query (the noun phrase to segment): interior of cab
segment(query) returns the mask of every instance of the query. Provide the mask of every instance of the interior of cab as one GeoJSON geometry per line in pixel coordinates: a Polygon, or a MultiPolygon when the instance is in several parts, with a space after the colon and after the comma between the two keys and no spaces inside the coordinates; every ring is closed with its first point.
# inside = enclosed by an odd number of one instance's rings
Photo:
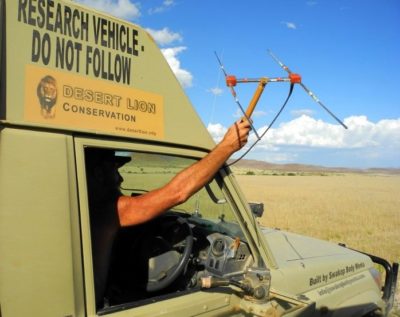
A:
{"type": "MultiPolygon", "coordinates": [[[[97,311],[105,313],[129,308],[153,301],[180,295],[199,290],[203,287],[202,279],[210,276],[223,280],[240,282],[248,268],[254,264],[253,256],[233,213],[232,207],[224,193],[223,183],[218,175],[213,180],[185,203],[167,211],[161,216],[141,225],[116,229],[115,234],[111,234],[107,224],[114,223],[113,219],[96,210],[89,210],[91,221],[93,259],[107,263],[104,276],[96,276],[101,270],[94,269],[94,281],[105,279],[101,287],[96,284],[97,311]],[[96,247],[105,236],[112,240],[110,244],[110,252],[106,252],[104,247],[96,247]]],[[[160,187],[166,183],[181,170],[194,163],[196,159],[160,154],[123,151],[111,151],[117,162],[108,166],[116,168],[121,176],[120,193],[124,195],[136,196],[160,187]]],[[[96,153],[98,159],[110,160],[110,152],[106,155],[96,153]]],[[[93,162],[86,159],[86,169],[91,170],[93,162]]],[[[84,153],[88,157],[93,149],[87,148],[84,153]]],[[[94,204],[89,204],[89,209],[96,209],[94,204]]],[[[89,191],[91,181],[87,180],[89,191]]],[[[89,193],[89,201],[93,194],[89,193]]],[[[101,206],[108,205],[104,201],[101,206]]],[[[105,266],[101,263],[103,272],[105,266]]],[[[91,173],[87,172],[89,178],[91,173]]]]}

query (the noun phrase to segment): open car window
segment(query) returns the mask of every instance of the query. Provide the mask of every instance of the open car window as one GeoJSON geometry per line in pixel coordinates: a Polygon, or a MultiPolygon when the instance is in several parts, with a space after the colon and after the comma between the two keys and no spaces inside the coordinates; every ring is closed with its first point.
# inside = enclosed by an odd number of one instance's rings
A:
{"type": "Polygon", "coordinates": [[[202,278],[211,276],[226,279],[242,279],[246,271],[254,262],[250,249],[235,218],[231,205],[225,197],[223,183],[218,175],[208,184],[184,203],[168,210],[162,215],[144,224],[123,228],[119,226],[116,207],[118,195],[137,196],[161,187],[169,182],[177,173],[196,162],[196,159],[163,154],[105,149],[86,147],[85,153],[93,266],[93,275],[97,313],[110,313],[121,310],[130,309],[163,299],[185,295],[201,289],[202,278]],[[111,187],[106,183],[107,179],[111,180],[111,187]],[[113,184],[118,184],[118,189],[113,188],[113,184]],[[101,166],[101,173],[96,166],[101,166]]]}
{"type": "MultiPolygon", "coordinates": [[[[124,180],[121,186],[122,192],[126,195],[139,195],[158,188],[169,182],[177,173],[196,162],[195,159],[158,154],[122,152],[117,152],[117,155],[127,156],[133,159],[120,168],[119,171],[124,180]]],[[[207,186],[203,188],[186,202],[173,208],[174,210],[185,213],[189,215],[194,215],[214,221],[218,221],[224,218],[235,221],[230,208],[225,199],[220,186],[214,178],[207,186]]]]}

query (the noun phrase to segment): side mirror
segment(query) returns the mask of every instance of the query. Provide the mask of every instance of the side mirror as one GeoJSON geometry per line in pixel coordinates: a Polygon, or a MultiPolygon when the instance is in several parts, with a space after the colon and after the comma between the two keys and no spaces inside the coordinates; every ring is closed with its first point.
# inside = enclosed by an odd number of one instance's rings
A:
{"type": "Polygon", "coordinates": [[[250,202],[249,205],[252,212],[256,217],[262,217],[262,216],[264,212],[264,204],[260,202],[250,202]]]}

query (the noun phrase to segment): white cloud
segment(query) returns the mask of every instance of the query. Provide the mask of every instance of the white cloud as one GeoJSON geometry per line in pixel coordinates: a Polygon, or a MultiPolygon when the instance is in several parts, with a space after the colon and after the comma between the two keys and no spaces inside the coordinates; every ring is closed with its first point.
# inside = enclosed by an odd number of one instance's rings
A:
{"type": "Polygon", "coordinates": [[[169,8],[175,5],[175,2],[172,0],[167,0],[163,1],[162,5],[154,8],[149,9],[148,12],[150,15],[153,14],[161,13],[165,11],[169,8]]]}
{"type": "Polygon", "coordinates": [[[396,119],[389,120],[389,119],[378,121],[376,124],[367,120],[367,116],[353,116],[348,118],[344,122],[349,128],[349,134],[346,139],[346,146],[353,144],[353,147],[380,146],[387,148],[398,148],[400,154],[400,118],[396,120],[396,119]]]}
{"type": "MultiPolygon", "coordinates": [[[[389,166],[400,167],[400,119],[391,119],[381,120],[375,123],[368,120],[367,116],[350,116],[343,121],[348,126],[347,130],[337,124],[332,124],[303,115],[288,122],[282,123],[277,127],[271,129],[252,151],[248,158],[255,157],[266,161],[279,163],[298,162],[333,166],[339,164],[358,167],[370,167],[389,166]]],[[[221,139],[221,133],[227,130],[222,126],[217,124],[208,129],[216,141],[221,139]]],[[[253,133],[247,145],[251,145],[256,139],[253,133]]],[[[260,135],[266,127],[257,130],[260,135]]]]}
{"type": "Polygon", "coordinates": [[[289,29],[293,29],[293,30],[297,29],[297,27],[295,23],[293,22],[281,22],[289,29]]]}
{"type": "Polygon", "coordinates": [[[186,48],[186,47],[181,46],[179,47],[166,48],[161,50],[172,70],[181,84],[183,88],[191,87],[193,78],[192,74],[188,71],[184,69],[181,68],[181,66],[180,62],[177,57],[178,54],[187,49],[186,48]]]}
{"type": "Polygon", "coordinates": [[[222,89],[218,87],[215,87],[208,90],[208,91],[212,93],[215,96],[219,96],[223,94],[223,90],[222,89]]]}
{"type": "MultiPolygon", "coordinates": [[[[178,46],[174,47],[162,48],[161,51],[166,59],[171,68],[178,80],[181,84],[183,88],[192,87],[193,76],[189,71],[182,68],[180,61],[177,56],[182,52],[188,48],[184,46],[178,46]]],[[[177,41],[181,42],[183,39],[179,33],[173,32],[166,27],[158,31],[150,28],[146,29],[152,36],[157,43],[161,46],[169,45],[177,41]]]]}
{"type": "Polygon", "coordinates": [[[217,142],[221,141],[223,137],[227,130],[227,128],[222,125],[218,123],[216,124],[210,124],[212,123],[208,124],[207,128],[213,139],[217,142]]]}
{"type": "MultiPolygon", "coordinates": [[[[317,120],[305,115],[303,115],[293,120],[282,124],[277,128],[272,128],[268,133],[262,142],[271,143],[277,145],[298,145],[314,147],[337,147],[343,144],[344,129],[340,126],[326,123],[321,120],[317,120]]],[[[262,128],[258,130],[260,134],[265,128],[262,128]]]]}
{"type": "Polygon", "coordinates": [[[314,111],[310,109],[296,109],[298,110],[293,110],[290,112],[293,117],[299,117],[303,115],[312,116],[314,113],[314,111]]]}
{"type": "Polygon", "coordinates": [[[170,31],[167,27],[166,27],[160,30],[155,30],[148,28],[146,29],[151,35],[158,44],[162,46],[170,44],[176,41],[182,42],[182,36],[178,33],[170,31]]]}
{"type": "Polygon", "coordinates": [[[342,148],[351,149],[374,146],[400,146],[400,119],[390,120],[382,120],[376,123],[369,121],[366,116],[352,116],[345,119],[344,123],[348,126],[348,130],[344,129],[340,125],[327,123],[321,120],[317,120],[306,115],[303,115],[298,118],[282,124],[277,128],[272,128],[266,136],[263,142],[267,142],[277,145],[299,145],[313,147],[335,148],[339,149],[342,148]]]}
{"type": "Polygon", "coordinates": [[[101,1],[95,0],[78,0],[76,1],[85,5],[107,13],[125,20],[135,20],[139,18],[140,14],[139,5],[134,3],[129,0],[105,0],[101,1]]]}

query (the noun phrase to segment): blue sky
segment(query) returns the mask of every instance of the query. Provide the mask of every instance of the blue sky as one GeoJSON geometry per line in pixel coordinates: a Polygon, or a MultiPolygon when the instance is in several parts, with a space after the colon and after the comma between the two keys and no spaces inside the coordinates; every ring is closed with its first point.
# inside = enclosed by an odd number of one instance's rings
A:
{"type": "MultiPolygon", "coordinates": [[[[205,0],[199,1],[177,0],[149,0],[145,1],[123,0],[79,0],[78,2],[94,7],[138,24],[149,31],[156,40],[203,121],[217,142],[229,125],[240,117],[236,104],[228,89],[214,53],[219,55],[228,73],[239,77],[282,77],[287,75],[268,54],[269,48],[294,72],[302,75],[302,82],[338,117],[350,128],[346,131],[316,103],[297,84],[290,100],[282,114],[266,135],[246,157],[276,163],[293,163],[364,168],[373,167],[391,167],[400,168],[400,100],[399,92],[400,56],[400,1],[396,0],[253,0],[247,1],[205,0]]],[[[288,92],[289,86],[283,83],[269,83],[266,88],[254,114],[254,126],[261,135],[281,106],[288,92]]],[[[255,90],[257,84],[239,84],[236,90],[241,103],[245,108],[255,90]]],[[[252,133],[250,144],[256,139],[252,133]]]]}

